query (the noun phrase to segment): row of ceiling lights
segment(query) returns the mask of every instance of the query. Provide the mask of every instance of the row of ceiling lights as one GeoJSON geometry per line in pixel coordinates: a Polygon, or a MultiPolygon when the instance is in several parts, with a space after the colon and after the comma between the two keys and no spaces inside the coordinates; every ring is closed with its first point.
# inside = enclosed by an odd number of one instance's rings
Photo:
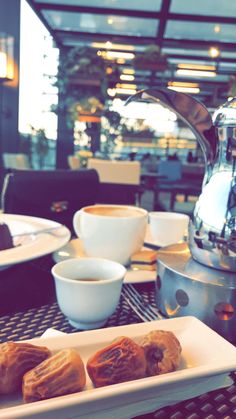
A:
{"type": "MultiPolygon", "coordinates": [[[[102,56],[105,60],[115,60],[119,64],[125,64],[126,60],[133,60],[135,57],[134,51],[134,47],[130,45],[113,44],[109,41],[105,43],[92,43],[92,48],[99,48],[97,54],[102,56]],[[116,51],[121,49],[126,52],[116,51]]],[[[205,77],[216,77],[216,65],[204,65],[180,63],[177,66],[176,74],[180,76],[205,77]]],[[[173,90],[196,94],[200,92],[199,83],[168,82],[167,87],[173,90]]],[[[113,97],[117,94],[124,95],[134,94],[137,90],[137,84],[131,84],[117,83],[116,87],[112,89],[108,89],[108,94],[113,97]]],[[[135,70],[128,68],[123,70],[123,72],[120,76],[120,80],[123,81],[131,82],[135,80],[135,70]]],[[[209,49],[209,55],[213,58],[217,58],[220,54],[219,48],[213,47],[209,49]]]]}

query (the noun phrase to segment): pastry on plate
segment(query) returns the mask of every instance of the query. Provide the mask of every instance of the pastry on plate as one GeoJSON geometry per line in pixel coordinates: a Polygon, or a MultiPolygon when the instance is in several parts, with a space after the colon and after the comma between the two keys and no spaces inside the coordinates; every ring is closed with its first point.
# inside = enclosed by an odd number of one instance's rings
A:
{"type": "Polygon", "coordinates": [[[12,342],[8,342],[0,344],[0,394],[7,394],[11,393],[15,391],[21,387],[22,379],[23,375],[29,370],[33,368],[51,355],[51,353],[48,348],[40,346],[33,345],[28,343],[19,343],[10,341],[12,342]]]}
{"type": "Polygon", "coordinates": [[[142,270],[149,270],[151,271],[156,270],[157,265],[156,260],[157,262],[157,251],[152,250],[148,249],[144,249],[136,253],[131,256],[131,268],[135,270],[135,269],[142,270]]]}
{"type": "Polygon", "coordinates": [[[81,391],[84,387],[86,382],[85,368],[82,360],[78,352],[74,349],[65,349],[58,352],[25,374],[23,378],[22,388],[23,396],[25,402],[32,402],[72,393],[81,391]]]}
{"type": "Polygon", "coordinates": [[[174,371],[179,367],[181,359],[181,351],[182,349],[180,343],[174,333],[170,331],[159,330],[155,330],[150,332],[144,337],[140,343],[145,353],[146,360],[147,364],[147,368],[146,372],[148,376],[152,376],[166,373],[174,371]]]}
{"type": "Polygon", "coordinates": [[[9,249],[14,247],[13,240],[8,225],[4,223],[0,223],[0,251],[3,250],[9,249]]]}
{"type": "Polygon", "coordinates": [[[87,371],[95,387],[100,387],[123,382],[137,379],[145,377],[146,363],[144,351],[138,344],[128,337],[120,337],[114,341],[109,345],[98,351],[94,355],[90,357],[87,363],[87,371]]]}

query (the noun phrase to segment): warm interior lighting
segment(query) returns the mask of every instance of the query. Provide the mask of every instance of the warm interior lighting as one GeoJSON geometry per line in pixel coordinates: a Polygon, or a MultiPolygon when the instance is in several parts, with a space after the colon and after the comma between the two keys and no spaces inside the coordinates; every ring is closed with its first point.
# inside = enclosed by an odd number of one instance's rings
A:
{"type": "Polygon", "coordinates": [[[105,59],[112,60],[117,59],[121,59],[130,60],[134,58],[135,56],[135,54],[127,52],[111,51],[99,51],[100,55],[105,59]]]}
{"type": "Polygon", "coordinates": [[[111,17],[108,17],[107,22],[109,25],[112,25],[114,21],[115,20],[111,17]]]}
{"type": "Polygon", "coordinates": [[[113,90],[117,91],[115,92],[122,95],[132,95],[138,92],[136,91],[138,90],[132,89],[121,88],[117,88],[113,90]]]}
{"type": "Polygon", "coordinates": [[[180,87],[176,86],[168,86],[168,89],[174,90],[179,92],[188,93],[198,94],[200,92],[200,88],[196,87],[187,87],[181,86],[183,87],[179,86],[180,87]]]}
{"type": "Polygon", "coordinates": [[[214,65],[207,65],[193,64],[185,63],[181,63],[176,66],[180,69],[196,70],[209,71],[214,71],[216,70],[216,66],[214,65]]]}
{"type": "Polygon", "coordinates": [[[175,81],[173,82],[168,82],[168,86],[179,87],[189,87],[194,88],[199,87],[199,84],[198,83],[184,82],[179,82],[175,81]]]}
{"type": "Polygon", "coordinates": [[[91,43],[91,47],[98,49],[110,49],[117,50],[130,51],[134,51],[134,46],[130,45],[122,44],[115,44],[109,41],[105,42],[95,42],[91,43]]]}
{"type": "Polygon", "coordinates": [[[134,76],[133,75],[125,74],[121,74],[120,77],[121,80],[128,81],[133,81],[134,80],[134,76]]]}
{"type": "Polygon", "coordinates": [[[209,55],[213,58],[215,58],[219,56],[220,54],[220,53],[219,49],[215,47],[211,47],[209,50],[209,55]]]}
{"type": "Polygon", "coordinates": [[[179,75],[189,76],[206,77],[214,77],[216,76],[216,72],[210,71],[191,70],[184,69],[177,69],[176,73],[179,75]]]}
{"type": "Polygon", "coordinates": [[[116,94],[116,89],[114,88],[109,88],[107,89],[107,93],[110,97],[114,97],[116,94]]]}
{"type": "Polygon", "coordinates": [[[221,26],[219,25],[215,25],[214,28],[214,32],[216,33],[220,33],[221,31],[221,26]]]}
{"type": "Polygon", "coordinates": [[[5,34],[0,33],[0,79],[9,80],[13,80],[14,76],[14,70],[13,51],[13,37],[8,36],[5,34]]]}
{"type": "Polygon", "coordinates": [[[135,74],[135,70],[131,68],[125,68],[122,70],[124,74],[135,74]]]}
{"type": "Polygon", "coordinates": [[[0,51],[0,78],[6,78],[7,76],[7,58],[6,53],[0,51]]]}
{"type": "Polygon", "coordinates": [[[120,58],[116,60],[117,64],[122,64],[120,65],[125,64],[126,61],[124,60],[126,59],[120,58]]]}
{"type": "Polygon", "coordinates": [[[117,88],[130,89],[137,89],[137,85],[136,84],[132,84],[120,83],[122,84],[118,83],[116,85],[117,88]]]}

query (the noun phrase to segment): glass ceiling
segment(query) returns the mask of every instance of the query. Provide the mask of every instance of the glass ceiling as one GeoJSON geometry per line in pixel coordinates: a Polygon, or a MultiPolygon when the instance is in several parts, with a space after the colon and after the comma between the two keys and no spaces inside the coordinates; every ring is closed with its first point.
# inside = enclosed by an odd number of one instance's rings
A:
{"type": "MultiPolygon", "coordinates": [[[[136,84],[138,89],[148,87],[152,85],[164,86],[171,82],[193,82],[199,84],[201,99],[208,104],[213,98],[221,103],[227,96],[228,84],[230,76],[236,73],[236,0],[137,0],[133,1],[121,0],[27,0],[49,30],[59,48],[68,47],[79,45],[97,46],[100,50],[107,49],[123,52],[130,48],[137,55],[141,53],[145,47],[151,44],[157,44],[167,56],[168,68],[164,72],[136,71],[132,83],[136,84]],[[182,76],[178,73],[179,65],[186,66],[211,66],[211,74],[207,76],[202,73],[182,76]],[[212,56],[216,52],[219,56],[212,56]]],[[[125,63],[126,67],[132,68],[132,59],[125,63]]]]}
{"type": "Polygon", "coordinates": [[[155,37],[158,26],[158,21],[153,19],[147,19],[145,27],[143,24],[143,19],[138,17],[131,17],[95,14],[90,13],[60,12],[55,13],[54,11],[44,11],[43,15],[49,23],[52,29],[58,29],[66,31],[75,31],[79,29],[80,32],[87,32],[95,34],[100,34],[104,33],[112,35],[137,36],[146,36],[155,37]]]}
{"type": "Polygon", "coordinates": [[[233,0],[199,0],[195,1],[191,0],[185,1],[187,0],[172,0],[170,7],[170,12],[176,13],[180,13],[193,15],[210,16],[220,16],[231,17],[236,16],[236,2],[233,0]]]}

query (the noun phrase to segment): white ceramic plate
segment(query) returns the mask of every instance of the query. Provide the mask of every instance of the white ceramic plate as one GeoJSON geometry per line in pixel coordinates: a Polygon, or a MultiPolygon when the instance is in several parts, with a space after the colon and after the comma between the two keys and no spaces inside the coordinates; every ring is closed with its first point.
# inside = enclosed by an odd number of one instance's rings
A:
{"type": "Polygon", "coordinates": [[[7,223],[13,237],[16,234],[27,232],[34,232],[48,228],[59,227],[50,233],[33,234],[22,236],[15,239],[14,240],[15,247],[10,249],[0,251],[0,269],[3,269],[9,266],[30,260],[53,252],[66,244],[70,239],[71,234],[68,228],[56,222],[46,219],[21,215],[7,214],[0,214],[0,223],[7,223]]]}
{"type": "MultiPolygon", "coordinates": [[[[53,259],[56,263],[70,258],[76,258],[85,257],[85,255],[82,244],[81,240],[78,238],[72,240],[63,247],[53,253],[53,259]]],[[[138,270],[127,269],[127,272],[123,282],[128,283],[139,283],[155,281],[156,277],[156,271],[138,270]]]]}
{"type": "Polygon", "coordinates": [[[24,404],[20,396],[0,396],[0,418],[5,419],[27,418],[32,417],[40,419],[48,418],[53,419],[108,419],[113,418],[126,419],[140,414],[144,414],[164,406],[170,405],[196,396],[217,388],[224,387],[232,383],[227,377],[230,372],[236,369],[236,348],[196,318],[187,316],[178,318],[103,329],[36,339],[29,341],[32,343],[49,347],[52,351],[70,347],[77,347],[85,365],[90,356],[119,336],[128,336],[138,342],[141,337],[150,331],[156,329],[169,330],[175,333],[182,346],[182,360],[179,370],[170,373],[100,388],[94,388],[88,376],[86,387],[82,392],[28,404],[24,404]]]}

